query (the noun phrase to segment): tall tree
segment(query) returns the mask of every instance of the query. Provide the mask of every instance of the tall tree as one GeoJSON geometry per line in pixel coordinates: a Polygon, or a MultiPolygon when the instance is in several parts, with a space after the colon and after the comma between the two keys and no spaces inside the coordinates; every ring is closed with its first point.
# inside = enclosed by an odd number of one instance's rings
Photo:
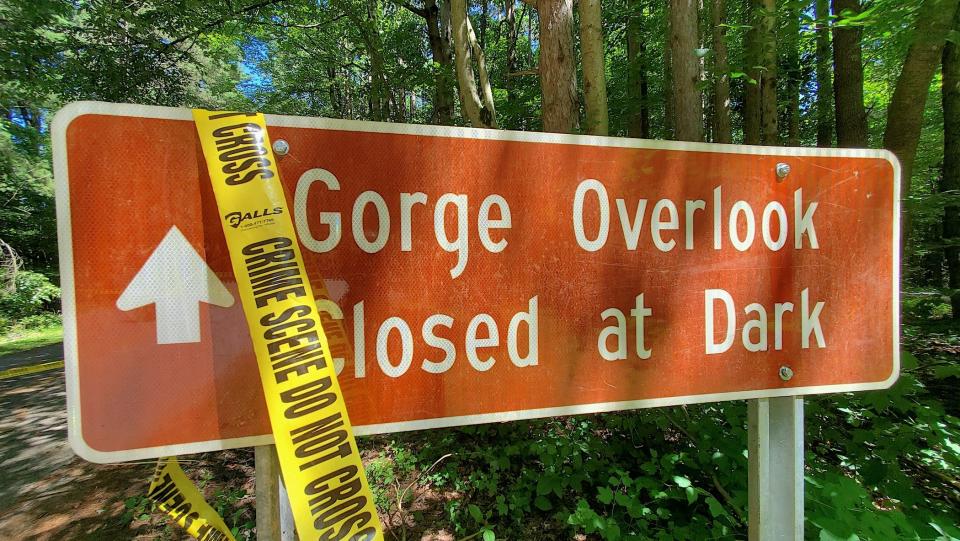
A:
{"type": "Polygon", "coordinates": [[[455,47],[455,63],[462,107],[467,118],[474,127],[497,128],[496,113],[490,84],[483,54],[467,13],[467,0],[451,0],[451,11],[453,30],[453,39],[455,47]],[[476,58],[477,70],[480,81],[479,90],[474,75],[474,58],[476,58]]]}
{"type": "Polygon", "coordinates": [[[730,85],[728,59],[726,43],[726,5],[725,0],[713,0],[712,9],[712,38],[714,53],[714,90],[713,97],[714,141],[718,143],[732,143],[732,132],[730,116],[730,85]]]}
{"type": "Polygon", "coordinates": [[[698,0],[670,0],[670,45],[673,64],[672,69],[676,140],[703,141],[702,97],[698,89],[699,75],[699,61],[696,51],[698,47],[698,0]]]}
{"type": "Polygon", "coordinates": [[[632,137],[651,138],[649,96],[646,51],[646,45],[643,25],[645,4],[645,0],[631,0],[627,31],[627,56],[628,60],[627,103],[628,118],[627,123],[628,135],[632,137]]]}
{"type": "Polygon", "coordinates": [[[833,125],[833,84],[830,66],[831,46],[829,24],[829,0],[816,0],[815,5],[816,31],[816,69],[817,91],[816,105],[817,121],[817,147],[832,147],[834,130],[833,125]]]}
{"type": "Polygon", "coordinates": [[[354,25],[355,29],[359,32],[370,63],[370,83],[368,97],[368,103],[371,119],[384,121],[390,119],[391,103],[390,83],[387,72],[385,59],[383,53],[384,49],[379,29],[380,23],[378,10],[375,2],[365,1],[362,6],[348,0],[336,0],[337,5],[354,25]]]}
{"type": "MultiPolygon", "coordinates": [[[[942,97],[944,132],[944,155],[941,191],[947,193],[951,201],[945,205],[943,219],[943,240],[945,244],[944,252],[948,278],[947,287],[951,289],[952,318],[960,321],[960,48],[951,40],[945,46],[942,62],[942,97]]],[[[960,30],[960,9],[953,22],[953,30],[960,30]]]]}
{"type": "Polygon", "coordinates": [[[414,5],[408,2],[399,2],[401,6],[424,19],[432,58],[438,67],[434,71],[434,92],[432,121],[437,124],[444,125],[451,125],[455,107],[453,67],[453,54],[450,4],[450,0],[424,0],[422,7],[414,5]]]}
{"type": "Polygon", "coordinates": [[[785,48],[784,55],[787,102],[786,112],[787,122],[787,136],[786,140],[788,146],[800,146],[800,95],[802,79],[802,71],[800,63],[800,5],[795,1],[787,2],[787,7],[784,11],[786,18],[783,28],[785,34],[782,42],[785,48]]]}
{"type": "Polygon", "coordinates": [[[761,7],[758,0],[746,0],[749,26],[745,42],[745,58],[747,79],[744,91],[744,110],[743,115],[744,143],[751,145],[757,145],[761,143],[761,106],[762,54],[761,25],[759,19],[759,14],[761,7]]]}
{"type": "Polygon", "coordinates": [[[580,38],[582,62],[584,95],[586,119],[586,132],[595,135],[608,135],[609,126],[605,70],[604,47],[600,0],[579,0],[578,4],[580,19],[580,38]]]}
{"type": "Polygon", "coordinates": [[[860,0],[832,0],[833,13],[838,19],[833,28],[834,87],[837,141],[838,146],[850,148],[868,146],[867,118],[863,100],[863,67],[861,41],[861,27],[856,24],[844,24],[844,20],[858,15],[861,9],[860,0]]]}
{"type": "Polygon", "coordinates": [[[541,0],[536,4],[540,22],[539,48],[539,74],[541,83],[542,101],[543,129],[548,132],[571,133],[578,123],[576,72],[574,64],[573,31],[573,0],[541,0]]]}
{"type": "Polygon", "coordinates": [[[779,138],[777,116],[777,45],[775,36],[777,15],[776,11],[775,0],[761,0],[759,15],[759,37],[762,65],[760,89],[761,95],[761,125],[762,143],[766,145],[779,145],[779,138]]]}
{"type": "MultiPolygon", "coordinates": [[[[664,132],[663,137],[666,139],[675,139],[675,104],[673,81],[673,67],[672,48],[668,40],[663,49],[663,60],[664,68],[662,77],[660,78],[661,84],[662,94],[664,98],[664,132]]],[[[666,23],[665,34],[668,37],[672,35],[670,18],[668,15],[665,19],[666,23]]]]}
{"type": "MultiPolygon", "coordinates": [[[[923,113],[933,75],[942,58],[942,52],[959,0],[924,0],[919,8],[910,46],[887,111],[887,122],[884,135],[884,147],[895,153],[901,162],[902,172],[902,197],[909,197],[911,190],[913,166],[922,127],[923,113]]],[[[903,239],[909,238],[909,218],[903,225],[903,239]]]]}
{"type": "Polygon", "coordinates": [[[489,0],[481,0],[480,27],[479,41],[478,42],[481,48],[484,48],[486,44],[486,35],[489,16],[489,0]]]}
{"type": "Polygon", "coordinates": [[[512,102],[515,98],[515,92],[513,80],[513,75],[517,70],[517,49],[518,29],[515,6],[515,0],[504,0],[504,10],[505,22],[507,26],[507,56],[506,60],[507,72],[505,83],[508,93],[508,100],[512,102]]]}

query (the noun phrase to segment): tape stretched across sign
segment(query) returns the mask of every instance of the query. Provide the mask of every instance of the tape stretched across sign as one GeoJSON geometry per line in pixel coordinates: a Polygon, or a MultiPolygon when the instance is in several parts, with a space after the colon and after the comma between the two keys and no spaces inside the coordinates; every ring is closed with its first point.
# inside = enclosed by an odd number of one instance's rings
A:
{"type": "MultiPolygon", "coordinates": [[[[339,323],[328,336],[350,418],[358,435],[527,418],[710,401],[878,389],[890,386],[898,375],[899,165],[888,151],[715,145],[268,116],[269,135],[290,145],[277,163],[305,263],[325,323],[339,323]]],[[[219,216],[189,110],[79,102],[58,113],[53,129],[64,304],[70,438],[76,452],[94,461],[116,461],[270,443],[271,433],[257,368],[220,222],[240,230],[264,223],[277,209],[252,207],[219,216]]],[[[250,175],[253,166],[237,160],[232,174],[250,175]]]]}
{"type": "Polygon", "coordinates": [[[220,215],[224,217],[222,225],[255,352],[283,479],[289,496],[294,521],[300,537],[320,539],[383,540],[383,533],[337,378],[329,345],[299,247],[262,113],[219,112],[196,109],[193,114],[220,215]],[[245,214],[250,207],[271,209],[254,224],[235,228],[234,214],[245,214]]]}

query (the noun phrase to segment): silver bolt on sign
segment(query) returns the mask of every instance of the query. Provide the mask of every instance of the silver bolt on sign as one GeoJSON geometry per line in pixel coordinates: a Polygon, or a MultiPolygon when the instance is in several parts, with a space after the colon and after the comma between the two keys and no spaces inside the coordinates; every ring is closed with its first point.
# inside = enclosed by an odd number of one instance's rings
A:
{"type": "Polygon", "coordinates": [[[786,178],[786,176],[790,173],[791,169],[790,165],[785,163],[778,163],[775,169],[778,180],[782,180],[786,178]]]}
{"type": "Polygon", "coordinates": [[[279,156],[283,156],[289,154],[290,147],[288,142],[282,139],[278,139],[273,142],[272,147],[273,151],[279,156]]]}
{"type": "Polygon", "coordinates": [[[794,371],[788,366],[781,366],[779,370],[779,374],[780,378],[784,381],[789,381],[794,375],[794,371]]]}

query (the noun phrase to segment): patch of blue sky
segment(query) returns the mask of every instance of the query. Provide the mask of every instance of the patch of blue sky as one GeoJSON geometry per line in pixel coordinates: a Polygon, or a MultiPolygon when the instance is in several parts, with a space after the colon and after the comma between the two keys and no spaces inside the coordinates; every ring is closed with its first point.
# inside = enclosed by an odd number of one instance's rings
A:
{"type": "Polygon", "coordinates": [[[271,75],[260,67],[269,60],[270,52],[267,43],[256,38],[250,37],[241,45],[242,57],[238,65],[241,71],[242,77],[237,86],[238,90],[249,99],[255,100],[257,96],[273,92],[274,88],[271,75]]]}

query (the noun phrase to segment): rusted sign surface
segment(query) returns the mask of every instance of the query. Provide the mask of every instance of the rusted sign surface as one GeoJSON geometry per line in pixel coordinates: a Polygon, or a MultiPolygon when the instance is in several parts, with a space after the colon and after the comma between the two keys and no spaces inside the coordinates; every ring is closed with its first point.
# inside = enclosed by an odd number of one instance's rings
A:
{"type": "MultiPolygon", "coordinates": [[[[898,164],[886,151],[741,147],[267,116],[271,138],[290,144],[278,164],[312,282],[327,295],[321,300],[351,419],[360,434],[694,402],[887,388],[898,377],[898,164]]],[[[267,443],[271,440],[258,374],[190,110],[79,102],[59,113],[54,126],[71,438],[77,452],[96,461],[121,460],[267,443]]],[[[252,207],[227,218],[238,227],[255,227],[276,209],[252,207]]],[[[278,356],[298,339],[294,315],[276,339],[278,356]]],[[[255,157],[237,140],[236,175],[255,170],[255,157]]],[[[282,268],[278,266],[272,279],[282,288],[282,268]]]]}

